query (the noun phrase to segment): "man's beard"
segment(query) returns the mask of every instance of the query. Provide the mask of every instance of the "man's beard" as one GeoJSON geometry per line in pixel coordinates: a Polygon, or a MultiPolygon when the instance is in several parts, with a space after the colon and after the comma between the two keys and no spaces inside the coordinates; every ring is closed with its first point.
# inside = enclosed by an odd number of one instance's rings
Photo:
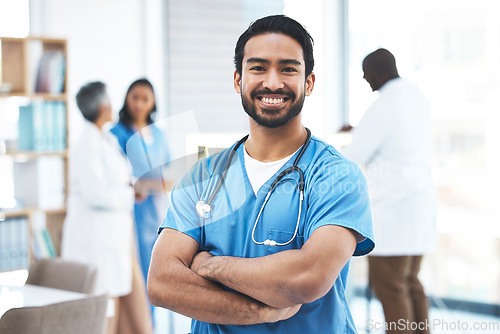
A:
{"type": "Polygon", "coordinates": [[[266,90],[253,91],[249,100],[241,93],[242,104],[245,111],[257,124],[269,128],[276,128],[284,125],[301,113],[305,98],[305,93],[301,95],[299,99],[293,104],[285,114],[279,114],[283,110],[260,108],[262,114],[257,113],[257,104],[252,102],[258,95],[273,94],[286,95],[291,101],[295,100],[295,94],[292,92],[284,92],[283,90],[279,89],[273,92],[267,89],[266,90]]]}

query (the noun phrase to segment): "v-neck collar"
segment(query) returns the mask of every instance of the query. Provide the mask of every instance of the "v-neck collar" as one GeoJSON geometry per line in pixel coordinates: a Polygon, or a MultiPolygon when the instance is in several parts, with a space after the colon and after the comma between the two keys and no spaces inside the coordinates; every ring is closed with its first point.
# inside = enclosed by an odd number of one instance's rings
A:
{"type": "Polygon", "coordinates": [[[260,198],[263,201],[267,193],[270,188],[272,183],[281,172],[286,169],[292,166],[293,162],[300,151],[300,148],[288,159],[282,167],[261,186],[256,195],[251,184],[246,168],[244,158],[244,154],[243,150],[245,149],[243,143],[237,150],[238,157],[240,161],[240,165],[243,172],[245,186],[251,193],[256,200],[260,198]]]}

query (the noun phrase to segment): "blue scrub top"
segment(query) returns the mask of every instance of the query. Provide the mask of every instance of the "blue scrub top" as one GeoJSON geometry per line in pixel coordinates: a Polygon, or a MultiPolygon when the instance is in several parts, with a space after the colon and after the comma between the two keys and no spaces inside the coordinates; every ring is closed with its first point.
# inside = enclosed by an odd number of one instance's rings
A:
{"type": "MultiPolygon", "coordinates": [[[[271,184],[281,171],[291,166],[298,152],[270,179],[254,194],[244,166],[243,145],[239,147],[231,162],[224,185],[213,201],[211,218],[202,221],[194,208],[198,199],[207,200],[216,187],[230,153],[230,149],[199,161],[176,185],[171,195],[171,204],[161,228],[172,228],[191,236],[200,244],[200,249],[219,255],[250,258],[263,256],[290,249],[300,249],[316,229],[325,225],[339,225],[355,231],[367,239],[358,243],[354,255],[365,255],[374,248],[371,213],[366,181],[360,168],[340,154],[336,149],[313,136],[298,165],[303,170],[305,179],[305,194],[297,237],[288,246],[275,246],[257,245],[252,240],[252,229],[271,184]]],[[[349,262],[340,273],[332,288],[325,296],[314,302],[303,305],[298,313],[291,318],[277,323],[242,326],[211,324],[193,320],[191,333],[357,333],[349,310],[345,293],[349,262]]],[[[299,194],[297,189],[298,173],[291,173],[275,188],[261,216],[255,232],[255,240],[260,241],[270,239],[281,243],[289,241],[294,232],[298,213],[299,194]]]]}
{"type": "MultiPolygon", "coordinates": [[[[152,124],[148,126],[152,136],[152,142],[146,142],[135,129],[127,126],[123,122],[118,122],[110,131],[116,136],[122,149],[127,156],[132,166],[133,172],[133,176],[138,179],[143,178],[161,179],[162,175],[162,168],[168,164],[170,157],[165,135],[159,128],[152,124]]],[[[164,212],[158,212],[162,206],[159,202],[163,198],[160,196],[149,195],[143,201],[135,203],[134,208],[139,256],[144,277],[146,280],[153,246],[157,238],[157,231],[162,221],[164,212]]]]}
{"type": "Polygon", "coordinates": [[[154,140],[149,143],[142,139],[137,130],[127,126],[120,121],[111,128],[110,132],[116,136],[121,147],[131,163],[134,177],[139,178],[160,178],[161,167],[167,165],[170,159],[170,156],[165,136],[159,128],[152,124],[148,126],[154,140]]]}

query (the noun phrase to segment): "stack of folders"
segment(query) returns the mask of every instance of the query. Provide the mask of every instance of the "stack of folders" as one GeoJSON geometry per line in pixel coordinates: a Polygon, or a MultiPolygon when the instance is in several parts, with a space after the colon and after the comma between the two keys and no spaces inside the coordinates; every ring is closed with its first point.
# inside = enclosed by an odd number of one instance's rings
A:
{"type": "Polygon", "coordinates": [[[18,150],[23,151],[37,151],[42,152],[61,151],[66,149],[66,104],[62,101],[33,101],[30,105],[19,107],[19,120],[18,125],[19,129],[18,150]]]}
{"type": "Polygon", "coordinates": [[[0,272],[3,271],[22,269],[28,268],[29,263],[28,222],[26,218],[9,218],[2,221],[0,221],[0,272]]]}
{"type": "Polygon", "coordinates": [[[63,92],[64,88],[65,68],[65,59],[63,51],[50,50],[42,53],[39,63],[38,72],[35,89],[36,92],[43,93],[59,94],[63,92]]]}
{"type": "Polygon", "coordinates": [[[44,229],[34,231],[34,238],[33,243],[34,257],[37,259],[41,259],[51,257],[56,257],[56,252],[53,243],[48,230],[44,228],[44,229]]]}
{"type": "Polygon", "coordinates": [[[31,222],[32,226],[33,234],[32,242],[33,252],[35,259],[39,259],[51,257],[55,257],[56,255],[52,240],[48,231],[46,227],[46,215],[41,211],[35,211],[31,213],[31,222]]]}

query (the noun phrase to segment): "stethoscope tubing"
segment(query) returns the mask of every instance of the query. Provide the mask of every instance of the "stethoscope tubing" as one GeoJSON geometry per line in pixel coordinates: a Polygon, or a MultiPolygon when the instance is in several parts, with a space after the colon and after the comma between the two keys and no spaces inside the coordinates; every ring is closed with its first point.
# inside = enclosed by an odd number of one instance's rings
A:
{"type": "Polygon", "coordinates": [[[247,139],[249,135],[246,135],[236,143],[232,149],[224,167],[222,176],[218,183],[216,188],[209,198],[206,204],[211,205],[216,195],[217,195],[221,188],[225,180],[229,167],[230,164],[234,155],[241,144],[243,144],[247,139]]]}
{"type": "MultiPolygon", "coordinates": [[[[302,170],[298,165],[301,158],[310,143],[311,135],[311,131],[306,127],[307,137],[305,143],[301,148],[291,167],[287,168],[280,173],[273,182],[260,209],[252,230],[252,241],[258,245],[281,246],[285,246],[291,243],[295,239],[298,232],[304,195],[305,183],[304,174],[302,170]],[[293,236],[289,241],[283,243],[279,243],[274,240],[267,239],[261,243],[255,239],[255,231],[263,211],[271,195],[274,191],[276,187],[283,179],[287,175],[296,171],[299,175],[298,187],[299,191],[299,210],[296,224],[293,236]]],[[[219,192],[225,181],[230,164],[237,150],[247,139],[249,135],[246,135],[234,145],[226,161],[222,175],[215,189],[212,193],[207,201],[199,200],[196,204],[196,210],[199,216],[203,219],[208,219],[211,215],[212,208],[210,208],[215,197],[219,192]]]]}

